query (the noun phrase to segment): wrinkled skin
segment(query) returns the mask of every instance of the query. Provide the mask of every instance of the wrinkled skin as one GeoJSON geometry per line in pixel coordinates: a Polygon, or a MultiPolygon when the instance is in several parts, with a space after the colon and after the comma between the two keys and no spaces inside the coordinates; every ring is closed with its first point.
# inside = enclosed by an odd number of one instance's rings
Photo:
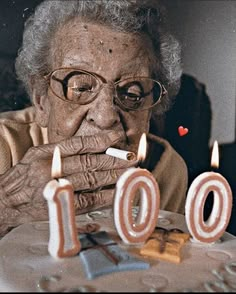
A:
{"type": "MultiPolygon", "coordinates": [[[[43,220],[48,218],[47,203],[43,196],[43,189],[47,182],[51,180],[51,167],[53,151],[56,145],[60,146],[62,158],[62,177],[71,181],[75,191],[75,202],[76,214],[104,207],[112,204],[114,192],[114,185],[119,177],[124,171],[136,163],[114,158],[103,153],[110,145],[137,152],[138,144],[142,133],[149,130],[150,111],[134,112],[126,112],[113,104],[113,88],[106,86],[102,89],[95,100],[87,105],[80,105],[70,104],[58,98],[48,89],[47,95],[42,96],[37,86],[37,80],[32,81],[33,94],[33,101],[36,108],[37,120],[40,125],[48,128],[48,136],[49,144],[31,148],[19,163],[0,177],[1,193],[0,197],[1,201],[0,234],[5,234],[8,229],[22,223],[34,220],[43,220]]],[[[83,23],[73,20],[57,32],[53,41],[50,54],[52,62],[52,70],[61,67],[75,67],[97,73],[110,82],[135,75],[144,76],[150,76],[152,72],[153,56],[151,43],[147,37],[112,31],[106,27],[89,23],[83,23]]]]}

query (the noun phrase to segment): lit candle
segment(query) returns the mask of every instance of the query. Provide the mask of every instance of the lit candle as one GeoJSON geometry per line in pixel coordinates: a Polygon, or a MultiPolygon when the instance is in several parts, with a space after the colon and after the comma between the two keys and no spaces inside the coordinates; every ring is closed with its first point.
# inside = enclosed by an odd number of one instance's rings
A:
{"type": "Polygon", "coordinates": [[[72,185],[68,180],[60,178],[61,174],[61,160],[59,147],[56,147],[54,151],[52,165],[52,178],[55,178],[47,183],[43,192],[44,196],[48,203],[49,215],[49,232],[50,232],[48,248],[50,255],[56,258],[61,258],[76,255],[80,251],[81,247],[80,241],[78,239],[78,234],[76,228],[74,205],[74,193],[72,185]]]}
{"type": "MultiPolygon", "coordinates": [[[[187,194],[187,197],[185,207],[185,217],[188,228],[194,240],[199,242],[210,243],[214,242],[222,236],[229,222],[232,208],[232,191],[226,179],[219,173],[211,171],[212,172],[205,172],[199,175],[192,183],[187,194]],[[214,203],[210,215],[206,221],[204,221],[204,208],[207,197],[211,191],[213,192],[214,198],[214,203]]],[[[217,141],[214,142],[211,163],[212,167],[218,168],[219,164],[219,153],[217,141]]]]}
{"type": "MultiPolygon", "coordinates": [[[[133,243],[142,243],[146,241],[154,231],[157,222],[160,204],[160,193],[158,183],[151,173],[147,169],[137,168],[129,168],[129,169],[121,175],[117,182],[115,191],[113,212],[114,214],[114,221],[117,232],[123,241],[128,244],[133,243]],[[132,212],[133,204],[139,191],[140,198],[139,211],[136,219],[133,219],[132,212]]],[[[137,159],[140,161],[145,159],[146,149],[146,135],[144,133],[140,140],[137,159]]]]}

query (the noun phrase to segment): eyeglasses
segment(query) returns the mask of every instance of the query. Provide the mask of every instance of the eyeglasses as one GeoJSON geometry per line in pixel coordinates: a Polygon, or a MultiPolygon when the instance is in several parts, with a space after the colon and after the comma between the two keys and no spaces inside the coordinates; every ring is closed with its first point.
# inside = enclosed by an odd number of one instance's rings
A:
{"type": "Polygon", "coordinates": [[[147,77],[135,77],[123,79],[116,82],[108,82],[102,77],[97,74],[75,68],[60,68],[51,72],[43,77],[49,82],[49,86],[54,95],[67,102],[83,105],[89,104],[96,99],[97,95],[102,89],[106,85],[113,89],[114,93],[114,104],[115,104],[126,110],[145,110],[153,107],[160,102],[162,97],[167,94],[165,87],[159,82],[147,77]]]}

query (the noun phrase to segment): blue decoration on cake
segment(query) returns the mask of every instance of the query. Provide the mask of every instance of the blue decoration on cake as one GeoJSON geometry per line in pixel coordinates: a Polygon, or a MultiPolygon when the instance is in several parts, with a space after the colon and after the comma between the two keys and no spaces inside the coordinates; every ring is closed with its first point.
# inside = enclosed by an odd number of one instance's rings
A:
{"type": "Polygon", "coordinates": [[[94,233],[84,234],[80,234],[80,240],[82,247],[82,249],[79,255],[81,259],[88,280],[90,280],[102,275],[109,274],[113,272],[138,270],[142,270],[149,269],[150,264],[129,254],[128,252],[124,250],[119,246],[110,238],[108,233],[104,231],[94,233]]]}

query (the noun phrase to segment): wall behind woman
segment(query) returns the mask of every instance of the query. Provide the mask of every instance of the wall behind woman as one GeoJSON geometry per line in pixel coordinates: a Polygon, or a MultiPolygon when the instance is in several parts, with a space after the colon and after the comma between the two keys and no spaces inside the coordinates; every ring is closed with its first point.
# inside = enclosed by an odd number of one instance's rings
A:
{"type": "Polygon", "coordinates": [[[14,64],[17,52],[21,44],[22,38],[22,33],[25,21],[28,16],[33,12],[35,5],[42,0],[1,0],[0,3],[0,112],[12,110],[16,110],[24,108],[30,105],[30,100],[27,96],[23,87],[16,79],[15,72],[14,64]]]}
{"type": "Polygon", "coordinates": [[[169,10],[170,28],[176,35],[183,45],[183,63],[185,72],[194,76],[206,85],[206,89],[211,101],[212,113],[212,127],[210,143],[212,145],[213,141],[217,139],[219,143],[229,143],[235,141],[235,122],[236,66],[236,0],[177,0],[173,1],[169,0],[164,0],[169,10]]]}

